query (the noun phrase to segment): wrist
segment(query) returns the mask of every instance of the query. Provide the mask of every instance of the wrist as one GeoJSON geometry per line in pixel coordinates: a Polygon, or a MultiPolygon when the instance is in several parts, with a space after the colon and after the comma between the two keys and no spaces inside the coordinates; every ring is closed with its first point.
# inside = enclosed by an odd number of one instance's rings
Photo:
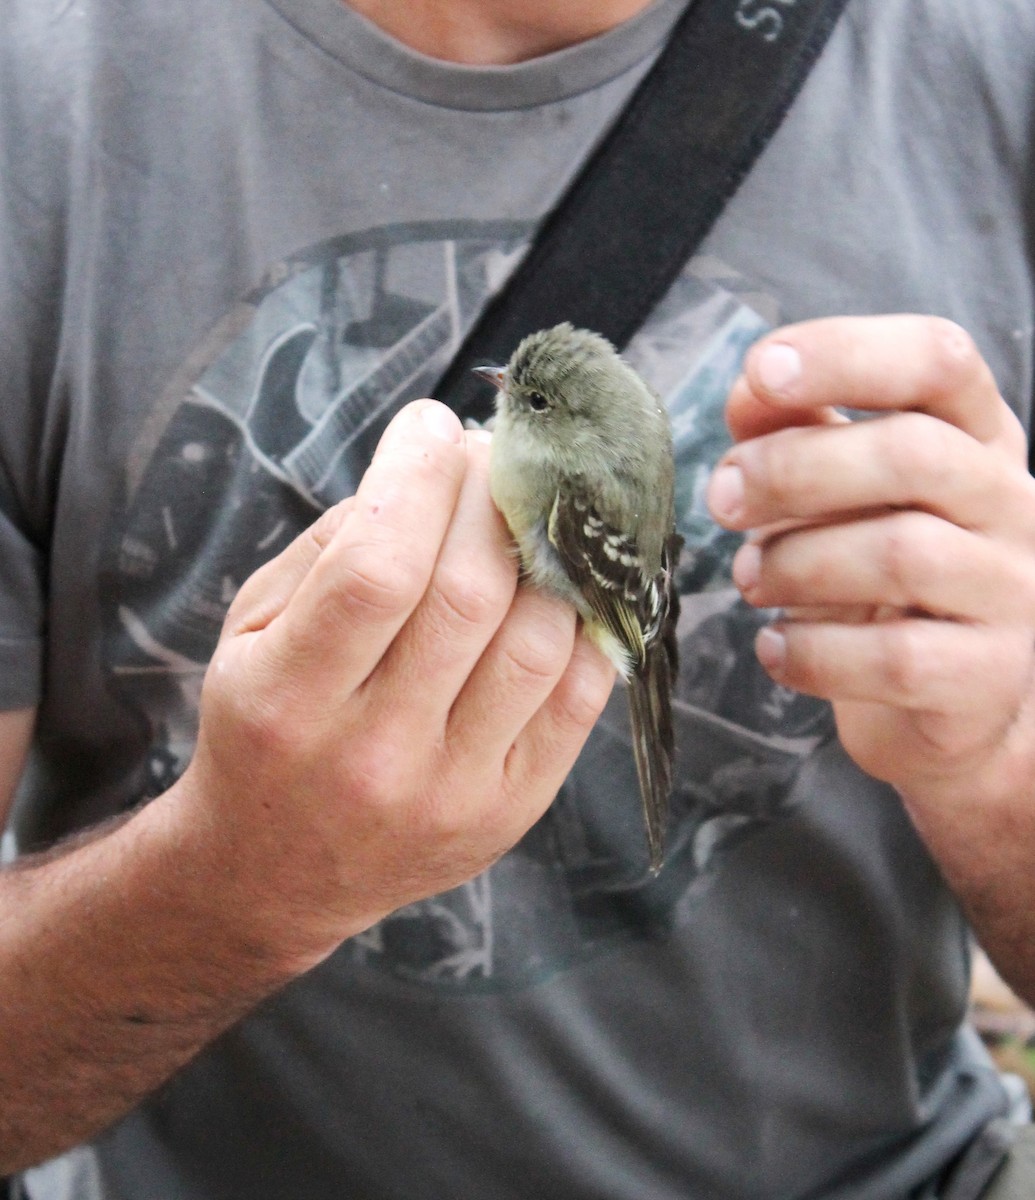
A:
{"type": "Polygon", "coordinates": [[[163,850],[177,864],[175,888],[188,922],[196,925],[207,945],[231,962],[258,991],[272,991],[318,965],[344,941],[387,915],[381,911],[350,911],[344,887],[333,887],[330,897],[314,854],[303,849],[301,836],[296,845],[272,819],[259,826],[253,819],[255,803],[247,805],[247,814],[237,819],[241,809],[228,797],[215,794],[216,787],[196,761],[172,789],[151,803],[163,850]]]}
{"type": "Polygon", "coordinates": [[[900,790],[905,807],[946,881],[958,897],[978,937],[1009,981],[1030,998],[1035,992],[1035,940],[1032,935],[1035,906],[1035,877],[1030,868],[1035,849],[1035,751],[1016,729],[979,769],[900,790]]]}

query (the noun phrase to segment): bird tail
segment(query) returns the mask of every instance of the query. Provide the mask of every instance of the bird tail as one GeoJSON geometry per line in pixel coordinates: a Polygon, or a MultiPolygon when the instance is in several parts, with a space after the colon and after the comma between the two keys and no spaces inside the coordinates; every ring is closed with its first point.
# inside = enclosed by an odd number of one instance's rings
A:
{"type": "Polygon", "coordinates": [[[652,873],[658,873],[663,862],[665,834],[673,775],[674,739],[671,706],[672,675],[670,657],[663,643],[657,641],[647,649],[645,664],[630,677],[628,690],[634,754],[639,781],[652,873]]]}
{"type": "Polygon", "coordinates": [[[639,782],[652,874],[658,874],[663,863],[665,838],[673,780],[674,738],[671,697],[678,670],[677,626],[680,612],[679,594],[672,575],[684,541],[674,529],[666,543],[663,558],[661,597],[658,625],[646,644],[643,661],[627,680],[634,754],[639,782]]]}

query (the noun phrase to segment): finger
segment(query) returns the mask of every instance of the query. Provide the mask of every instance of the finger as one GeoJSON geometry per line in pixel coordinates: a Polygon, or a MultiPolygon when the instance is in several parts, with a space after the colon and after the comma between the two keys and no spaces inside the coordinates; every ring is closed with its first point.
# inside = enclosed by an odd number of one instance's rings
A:
{"type": "Polygon", "coordinates": [[[491,499],[488,482],[489,447],[469,437],[467,467],[461,492],[426,590],[418,606],[364,686],[372,710],[367,719],[405,724],[411,732],[400,731],[401,738],[440,738],[454,702],[474,666],[508,613],[517,585],[517,565],[510,549],[510,537],[504,522],[491,499]]]}
{"type": "MultiPolygon", "coordinates": [[[[771,433],[781,428],[846,423],[849,418],[831,407],[795,407],[789,401],[782,404],[770,402],[765,394],[754,389],[746,376],[742,373],[733,384],[726,402],[726,423],[735,441],[743,441],[771,433]]],[[[771,349],[774,354],[783,353],[783,347],[776,346],[771,349]]]]}
{"type": "Polygon", "coordinates": [[[1026,542],[1034,535],[1035,487],[1023,463],[1011,464],[947,422],[921,413],[897,413],[874,419],[830,426],[786,429],[736,445],[722,460],[709,483],[708,500],[714,518],[728,528],[755,529],[780,521],[811,521],[889,507],[918,508],[973,529],[1001,531],[1026,542]]]}
{"type": "Polygon", "coordinates": [[[281,613],[313,565],[334,536],[351,510],[354,498],[348,497],[322,514],[315,522],[304,530],[279,554],[254,572],[242,585],[228,611],[225,626],[226,633],[235,635],[262,629],[281,613]]]}
{"type": "Polygon", "coordinates": [[[873,519],[799,529],[762,542],[750,541],[739,549],[733,563],[733,578],[745,599],[757,607],[826,606],[882,606],[985,623],[1031,623],[1035,617],[1035,557],[1018,553],[1012,546],[972,533],[939,518],[917,511],[894,511],[873,519]]]}
{"type": "Polygon", "coordinates": [[[997,711],[1013,711],[1031,670],[1031,632],[1020,627],[1005,635],[1002,631],[920,617],[904,617],[879,623],[855,624],[782,622],[761,630],[756,641],[757,657],[774,680],[788,687],[833,701],[870,701],[893,709],[950,714],[990,714],[997,711]]]}
{"type": "Polygon", "coordinates": [[[460,492],[466,467],[466,453],[460,423],[444,406],[426,400],[408,406],[391,423],[371,464],[360,483],[351,510],[311,567],[277,622],[269,628],[263,652],[272,675],[304,681],[309,693],[346,699],[370,673],[424,595],[460,492]]]}
{"type": "Polygon", "coordinates": [[[507,761],[507,773],[513,789],[519,793],[526,788],[539,787],[554,793],[561,786],[607,702],[615,683],[616,670],[606,657],[581,631],[576,640],[567,668],[548,698],[522,730],[507,761]]]}
{"type": "Polygon", "coordinates": [[[615,669],[581,631],[574,641],[568,663],[554,687],[515,736],[502,758],[486,759],[483,746],[476,744],[474,736],[454,745],[452,759],[462,778],[471,779],[489,763],[498,774],[502,762],[502,781],[497,773],[492,786],[500,799],[480,816],[472,814],[470,820],[495,842],[499,854],[510,848],[546,810],[571,770],[587,738],[605,706],[614,684],[615,669]]]}
{"type": "Polygon", "coordinates": [[[520,587],[515,595],[510,611],[465,684],[452,709],[448,722],[448,738],[455,758],[504,760],[517,736],[549,696],[568,667],[575,643],[576,617],[571,606],[532,587],[520,587]]]}
{"type": "Polygon", "coordinates": [[[798,409],[844,407],[870,411],[913,410],[927,413],[958,428],[984,444],[1005,443],[1016,452],[1019,423],[999,396],[993,375],[968,333],[954,323],[937,317],[910,315],[825,318],[787,327],[759,341],[749,351],[744,364],[744,379],[761,404],[798,409]]]}

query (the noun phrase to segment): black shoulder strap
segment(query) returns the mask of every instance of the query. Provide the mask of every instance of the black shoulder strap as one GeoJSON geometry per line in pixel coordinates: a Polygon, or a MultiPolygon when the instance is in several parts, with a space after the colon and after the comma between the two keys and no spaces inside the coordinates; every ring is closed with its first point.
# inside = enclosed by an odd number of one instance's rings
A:
{"type": "Polygon", "coordinates": [[[492,403],[491,390],[469,372],[472,366],[505,362],[522,336],[564,320],[598,331],[623,349],[696,249],[780,123],[848,0],[691,0],[660,55],[612,127],[538,231],[531,247],[503,289],[491,299],[432,394],[466,418],[485,419],[492,403]]]}

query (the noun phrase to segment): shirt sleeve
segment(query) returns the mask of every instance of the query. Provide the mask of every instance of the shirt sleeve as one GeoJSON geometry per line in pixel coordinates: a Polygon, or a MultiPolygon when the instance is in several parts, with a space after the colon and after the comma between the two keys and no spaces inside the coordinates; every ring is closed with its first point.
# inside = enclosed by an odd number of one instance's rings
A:
{"type": "Polygon", "coordinates": [[[19,0],[0,0],[0,19],[8,32],[0,41],[0,710],[28,706],[41,700],[45,636],[47,549],[54,486],[43,445],[55,432],[52,388],[60,327],[65,211],[62,178],[71,105],[46,68],[45,15],[19,0]]]}
{"type": "Polygon", "coordinates": [[[43,631],[44,617],[41,581],[42,574],[41,555],[5,512],[0,512],[0,710],[32,706],[40,700],[42,688],[43,631]]]}

